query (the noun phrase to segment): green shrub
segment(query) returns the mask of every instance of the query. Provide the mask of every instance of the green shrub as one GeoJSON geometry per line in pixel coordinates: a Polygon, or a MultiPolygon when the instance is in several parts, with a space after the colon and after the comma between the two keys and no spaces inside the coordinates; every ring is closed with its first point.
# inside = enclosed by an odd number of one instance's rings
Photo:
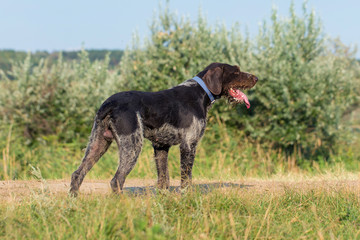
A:
{"type": "Polygon", "coordinates": [[[108,56],[104,61],[97,61],[90,63],[87,52],[83,51],[80,54],[80,61],[74,61],[70,64],[62,61],[61,56],[55,64],[48,66],[47,60],[42,59],[37,66],[32,66],[31,55],[29,54],[24,62],[14,64],[10,73],[12,81],[3,74],[4,81],[1,83],[4,90],[0,94],[1,103],[0,110],[2,120],[6,122],[13,122],[16,127],[21,129],[31,142],[39,136],[53,134],[59,134],[59,140],[70,141],[75,137],[80,134],[84,135],[89,133],[95,112],[103,100],[110,94],[118,91],[118,89],[113,88],[118,77],[117,72],[109,72],[108,68],[109,60],[108,56]]]}
{"type": "Polygon", "coordinates": [[[120,64],[125,88],[150,91],[157,91],[172,87],[192,77],[203,69],[212,62],[227,62],[236,63],[237,54],[245,55],[249,43],[242,40],[238,29],[234,27],[233,31],[230,35],[224,26],[219,26],[214,29],[208,26],[205,18],[200,15],[196,25],[192,24],[188,19],[183,18],[179,19],[166,8],[165,10],[160,12],[159,16],[153,20],[150,28],[151,32],[150,38],[145,40],[142,46],[137,38],[134,38],[132,49],[127,49],[120,64]],[[235,38],[237,42],[236,46],[232,45],[235,41],[235,38]],[[234,52],[234,47],[237,48],[234,52]]]}
{"type": "Polygon", "coordinates": [[[304,5],[304,17],[295,16],[293,4],[290,10],[290,18],[280,21],[274,9],[272,16],[272,24],[269,28],[265,23],[257,38],[255,49],[255,57],[253,63],[256,68],[255,72],[260,80],[252,96],[253,107],[250,114],[246,115],[242,123],[247,133],[254,138],[272,142],[290,152],[295,149],[303,151],[307,154],[324,154],[328,157],[329,151],[333,150],[341,132],[344,128],[340,121],[344,113],[353,104],[357,94],[353,89],[354,72],[352,68],[354,63],[354,58],[340,56],[332,53],[330,48],[326,43],[320,24],[316,19],[314,12],[308,14],[304,5]]]}
{"type": "Polygon", "coordinates": [[[247,91],[252,105],[250,111],[241,106],[231,109],[223,104],[215,104],[213,111],[220,112],[221,119],[234,129],[241,129],[254,140],[271,143],[274,147],[284,149],[290,154],[294,149],[312,155],[320,153],[326,156],[333,150],[343,128],[339,122],[343,114],[354,102],[356,94],[353,89],[354,69],[358,67],[353,57],[333,53],[321,29],[321,24],[315,17],[314,11],[309,14],[304,4],[304,13],[302,17],[296,16],[293,4],[290,9],[290,19],[278,19],[276,9],[272,14],[272,23],[269,27],[265,21],[257,37],[250,41],[249,36],[243,37],[237,24],[228,31],[224,25],[214,29],[209,26],[201,15],[195,25],[185,18],[179,19],[165,9],[151,24],[151,35],[141,47],[138,40],[134,40],[134,46],[126,51],[121,65],[122,77],[126,88],[149,90],[154,91],[168,88],[192,77],[211,62],[223,62],[240,65],[241,70],[254,73],[260,80],[253,90],[247,91]]]}

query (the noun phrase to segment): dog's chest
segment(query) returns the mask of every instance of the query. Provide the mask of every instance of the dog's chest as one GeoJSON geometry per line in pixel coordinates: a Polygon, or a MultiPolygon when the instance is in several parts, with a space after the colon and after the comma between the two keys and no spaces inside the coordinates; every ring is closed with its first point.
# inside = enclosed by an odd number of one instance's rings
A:
{"type": "Polygon", "coordinates": [[[151,141],[155,144],[166,145],[176,145],[182,143],[191,143],[199,141],[204,132],[206,125],[206,121],[201,119],[194,117],[191,123],[188,127],[184,128],[178,128],[168,123],[164,123],[163,125],[158,128],[150,128],[144,125],[144,137],[151,141]]]}

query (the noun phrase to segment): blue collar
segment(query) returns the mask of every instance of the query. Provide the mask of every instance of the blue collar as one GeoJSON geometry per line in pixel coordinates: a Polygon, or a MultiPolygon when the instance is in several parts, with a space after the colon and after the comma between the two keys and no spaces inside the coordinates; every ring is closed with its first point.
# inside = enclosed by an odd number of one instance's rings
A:
{"type": "Polygon", "coordinates": [[[193,78],[192,79],[194,80],[200,85],[207,94],[211,101],[211,105],[212,104],[215,102],[215,98],[214,97],[210,91],[207,87],[204,82],[200,77],[196,76],[193,78]]]}

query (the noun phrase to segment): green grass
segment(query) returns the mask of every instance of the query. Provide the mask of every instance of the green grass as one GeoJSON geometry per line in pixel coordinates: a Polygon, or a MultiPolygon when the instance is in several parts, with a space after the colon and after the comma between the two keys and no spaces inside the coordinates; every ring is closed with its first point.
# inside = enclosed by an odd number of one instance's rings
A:
{"type": "MultiPolygon", "coordinates": [[[[275,192],[262,192],[249,188],[214,189],[207,194],[196,189],[182,194],[169,192],[136,196],[127,193],[120,196],[95,194],[87,195],[82,194],[76,200],[63,194],[53,195],[46,191],[46,179],[69,178],[80,162],[86,145],[87,138],[74,139],[73,143],[61,143],[54,134],[41,138],[36,145],[28,145],[15,126],[2,125],[0,133],[0,148],[2,156],[0,167],[0,180],[19,179],[30,179],[34,177],[31,171],[31,165],[40,169],[45,188],[45,192],[35,192],[21,200],[7,201],[0,201],[0,239],[265,239],[360,239],[360,202],[358,193],[344,189],[330,191],[320,188],[301,192],[289,189],[283,193],[275,192]]],[[[194,179],[229,180],[246,178],[275,179],[283,179],[290,181],[295,178],[305,179],[324,176],[340,180],[349,176],[353,178],[360,168],[360,160],[358,134],[354,134],[355,141],[351,144],[343,144],[338,153],[327,160],[321,159],[303,159],[300,152],[288,157],[283,153],[272,149],[263,144],[249,142],[236,132],[231,132],[220,122],[208,129],[198,148],[193,173],[194,179]]],[[[112,178],[117,166],[117,149],[114,143],[108,152],[88,174],[87,178],[98,179],[112,178]]],[[[128,178],[149,178],[156,179],[156,175],[151,144],[145,141],[143,150],[136,166],[128,178]]],[[[170,177],[179,180],[179,150],[175,146],[169,153],[170,177]]]]}
{"type": "Polygon", "coordinates": [[[264,239],[357,239],[360,235],[360,202],[357,194],[343,190],[328,192],[320,190],[314,190],[303,193],[290,190],[280,194],[255,192],[250,189],[236,189],[226,190],[216,189],[208,193],[202,193],[196,189],[183,194],[176,193],[150,194],[139,196],[125,194],[120,196],[108,195],[103,196],[99,195],[82,196],[77,199],[60,196],[51,196],[46,193],[36,193],[18,202],[0,203],[0,238],[5,239],[264,239]]]}
{"type": "MultiPolygon", "coordinates": [[[[229,179],[245,177],[268,178],[275,175],[291,173],[297,173],[314,175],[337,171],[345,171],[356,172],[360,170],[360,159],[359,142],[355,140],[353,144],[344,143],[339,152],[326,160],[322,158],[312,159],[305,159],[300,152],[290,156],[280,151],[272,149],[267,144],[253,143],[249,142],[246,138],[237,132],[230,131],[226,126],[220,122],[208,128],[198,147],[193,172],[194,178],[207,179],[229,179]]],[[[2,158],[0,166],[0,180],[17,179],[27,179],[32,178],[30,166],[38,167],[45,179],[51,179],[68,178],[77,168],[84,154],[87,142],[87,137],[75,138],[72,143],[63,143],[54,135],[45,136],[39,139],[37,143],[31,146],[26,144],[26,139],[18,132],[16,126],[2,125],[0,130],[0,147],[2,158]]],[[[118,159],[118,151],[114,142],[109,150],[92,169],[86,177],[90,179],[99,179],[111,178],[116,171],[118,159]]],[[[145,140],[142,152],[134,169],[130,174],[128,178],[156,178],[156,172],[153,157],[153,150],[150,142],[145,140]]],[[[180,155],[178,145],[170,148],[169,157],[170,178],[179,178],[180,172],[180,155]]]]}
{"type": "MultiPolygon", "coordinates": [[[[1,179],[32,179],[31,166],[38,167],[41,171],[45,192],[35,192],[21,200],[7,201],[0,201],[0,239],[265,239],[360,239],[360,201],[357,193],[345,189],[329,191],[319,188],[302,192],[289,189],[283,193],[275,192],[262,192],[249,188],[214,189],[207,194],[196,189],[182,194],[169,192],[136,196],[127,193],[120,196],[95,194],[87,195],[82,194],[76,200],[63,194],[54,195],[46,191],[46,179],[69,178],[80,162],[86,145],[87,138],[74,139],[73,143],[60,143],[56,136],[48,136],[38,140],[38,144],[26,147],[24,140],[14,127],[2,125],[1,137],[2,163],[0,167],[1,179]]],[[[340,179],[345,176],[353,176],[360,168],[358,141],[351,144],[347,144],[328,160],[318,159],[304,161],[300,153],[288,157],[283,153],[257,143],[250,143],[242,136],[230,131],[220,123],[208,129],[198,148],[193,174],[194,179],[229,180],[255,177],[262,179],[270,178],[290,181],[294,178],[306,179],[329,174],[330,178],[340,179]]],[[[136,166],[128,178],[149,178],[156,179],[156,175],[151,144],[145,141],[143,150],[136,166]]],[[[117,149],[114,143],[109,151],[88,174],[87,178],[98,179],[111,178],[117,166],[117,149]]],[[[175,146],[169,153],[170,177],[179,180],[179,150],[175,146]]]]}

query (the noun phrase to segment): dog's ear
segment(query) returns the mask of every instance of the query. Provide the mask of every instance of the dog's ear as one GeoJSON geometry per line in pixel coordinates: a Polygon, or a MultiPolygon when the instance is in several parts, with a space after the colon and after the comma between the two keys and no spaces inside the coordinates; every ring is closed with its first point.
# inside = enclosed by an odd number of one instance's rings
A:
{"type": "Polygon", "coordinates": [[[221,93],[222,89],[222,78],[223,72],[222,68],[218,67],[212,69],[210,69],[207,71],[203,78],[204,82],[208,88],[214,95],[218,95],[221,93]]]}

